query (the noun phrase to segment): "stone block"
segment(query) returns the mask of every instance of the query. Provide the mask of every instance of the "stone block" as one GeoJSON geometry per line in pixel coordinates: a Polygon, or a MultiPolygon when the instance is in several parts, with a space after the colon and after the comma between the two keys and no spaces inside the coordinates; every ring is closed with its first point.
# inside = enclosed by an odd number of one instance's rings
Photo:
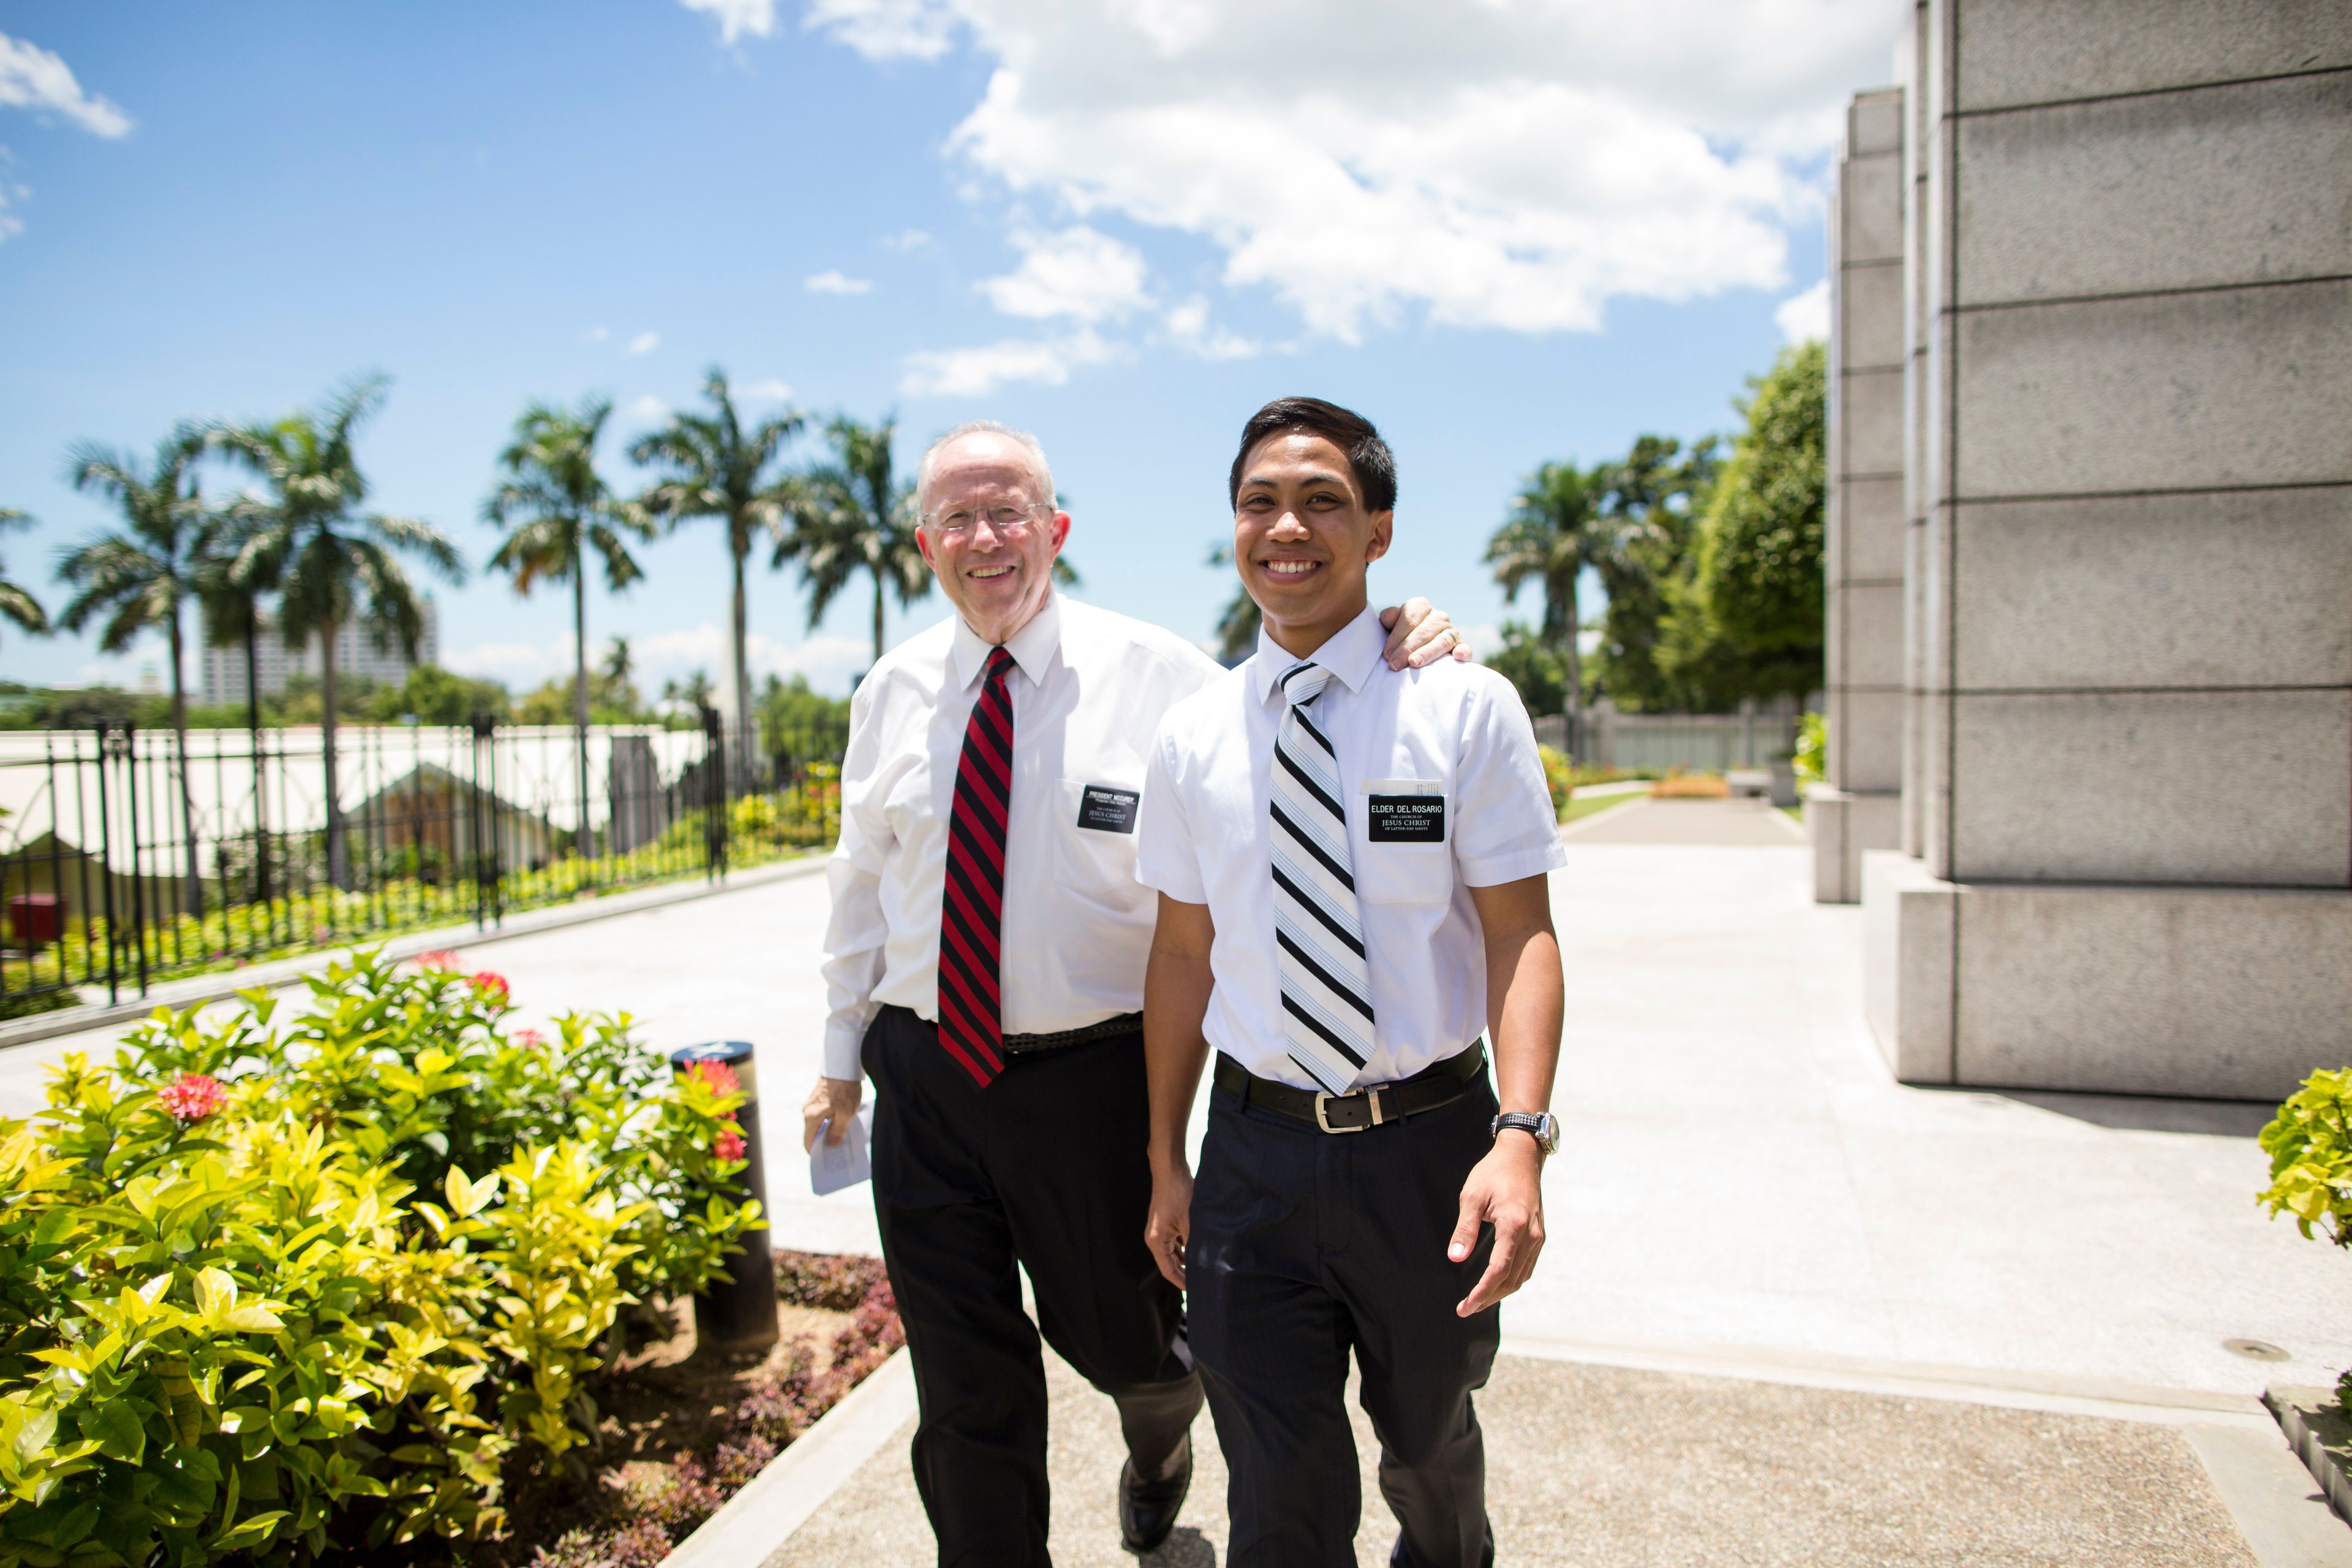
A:
{"type": "Polygon", "coordinates": [[[1805,792],[1804,822],[1814,854],[1814,897],[1816,902],[1857,903],[1862,898],[1861,856],[1867,851],[1895,849],[1899,833],[1899,796],[1890,793],[1856,795],[1817,784],[1805,792]]]}
{"type": "Polygon", "coordinates": [[[1864,937],[1864,1013],[1895,1078],[1907,1084],[1951,1083],[1956,888],[1931,876],[1919,860],[1893,850],[1874,850],[1861,856],[1864,937]]]}
{"type": "Polygon", "coordinates": [[[1831,460],[1840,476],[1900,476],[1903,470],[1903,371],[1897,368],[1843,373],[1841,376],[1835,428],[1831,432],[1831,460]]]}
{"type": "Polygon", "coordinates": [[[2341,690],[1958,695],[1949,771],[1952,879],[2344,888],[2352,882],[2352,695],[2341,690]]]}
{"type": "Polygon", "coordinates": [[[1956,486],[1965,498],[1990,498],[2344,481],[2352,474],[2352,281],[2336,280],[2179,295],[2024,306],[1965,312],[1957,325],[1956,486]]]}
{"type": "Polygon", "coordinates": [[[1903,688],[1904,618],[1904,586],[1898,583],[1847,584],[1834,589],[1836,632],[1842,636],[1843,662],[1831,678],[1844,687],[1895,691],[1903,688]]]}
{"type": "Polygon", "coordinates": [[[1965,120],[1958,124],[1958,268],[1962,305],[2352,275],[2352,190],[2342,175],[2352,164],[2352,77],[2334,76],[2246,83],[2193,92],[2047,108],[1965,120]]]}
{"type": "Polygon", "coordinates": [[[1971,505],[1956,509],[1957,683],[1965,689],[2016,689],[2168,686],[2285,687],[2352,685],[2352,488],[2332,487],[1971,505]]]}
{"type": "Polygon", "coordinates": [[[1902,786],[1904,691],[1892,688],[1874,690],[1842,689],[1832,692],[1829,779],[1843,789],[1858,792],[1894,791],[1902,786]]]}
{"type": "Polygon", "coordinates": [[[1835,571],[1845,580],[1895,581],[1903,576],[1906,524],[1903,510],[1902,481],[1890,478],[1843,479],[1832,486],[1840,512],[1840,542],[1835,571]]]}
{"type": "Polygon", "coordinates": [[[1919,805],[1919,856],[1930,873],[1948,879],[1952,866],[1951,777],[1948,762],[1953,747],[1951,728],[1955,700],[1947,693],[1912,693],[1908,700],[1917,708],[1920,762],[1916,792],[1919,805]]]}
{"type": "Polygon", "coordinates": [[[2042,888],[1968,885],[1957,896],[1957,1067],[1961,1083],[2108,1093],[2268,1100],[2282,1098],[2312,1070],[2352,1061],[2352,898],[2345,894],[2173,888],[2042,888]]]}
{"type": "Polygon", "coordinates": [[[1903,256],[1902,169],[1900,157],[1888,154],[1848,159],[1841,167],[1838,202],[1837,261],[1842,264],[1900,260],[1903,256]]]}
{"type": "Polygon", "coordinates": [[[1836,277],[1837,363],[1845,370],[1898,367],[1904,363],[1903,325],[1903,268],[1898,262],[1852,263],[1842,268],[1836,277]]]}
{"type": "Polygon", "coordinates": [[[1845,153],[1848,158],[1881,153],[1896,153],[1900,152],[1903,123],[1904,90],[1899,86],[1858,92],[1849,105],[1845,153]]]}
{"type": "MultiPolygon", "coordinates": [[[[1944,0],[1937,8],[1956,23],[1955,104],[1960,111],[2043,103],[2352,66],[2352,27],[2346,25],[2343,0],[1944,0]]],[[[1931,42],[1931,68],[1944,40],[1931,42]]]]}

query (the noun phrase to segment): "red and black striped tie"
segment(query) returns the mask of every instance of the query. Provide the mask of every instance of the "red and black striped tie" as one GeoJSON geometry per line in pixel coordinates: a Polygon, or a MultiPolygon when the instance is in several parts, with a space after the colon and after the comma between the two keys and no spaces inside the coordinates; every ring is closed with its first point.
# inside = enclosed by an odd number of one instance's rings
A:
{"type": "Polygon", "coordinates": [[[982,1089],[1003,1070],[1003,1035],[1000,983],[1000,936],[1014,719],[1005,677],[1015,661],[1001,646],[991,652],[980,696],[967,728],[951,806],[942,909],[938,977],[939,1041],[982,1089]]]}

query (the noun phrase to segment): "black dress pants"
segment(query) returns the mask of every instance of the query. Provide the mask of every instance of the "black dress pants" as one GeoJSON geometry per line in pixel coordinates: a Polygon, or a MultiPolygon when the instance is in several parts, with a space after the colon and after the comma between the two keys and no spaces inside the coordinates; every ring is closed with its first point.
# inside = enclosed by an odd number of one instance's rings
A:
{"type": "Polygon", "coordinates": [[[1412,1568],[1477,1568],[1494,1556],[1484,1500],[1484,1445],[1470,1395],[1487,1380],[1500,1336],[1496,1309],[1462,1320],[1453,1310],[1484,1272],[1493,1241],[1489,1226],[1465,1262],[1447,1258],[1464,1179],[1491,1148],[1495,1095],[1483,1075],[1452,1105],[1360,1132],[1333,1135],[1215,1089],[1191,1211],[1187,1264],[1190,1333],[1231,1478],[1228,1568],[1352,1568],[1361,1505],[1357,1453],[1343,1399],[1350,1352],[1360,1371],[1360,1400],[1380,1440],[1379,1486],[1402,1526],[1391,1562],[1412,1568]]]}
{"type": "Polygon", "coordinates": [[[919,1399],[912,1466],[944,1566],[1045,1568],[1048,1558],[1047,1403],[1038,1333],[1091,1384],[1117,1402],[1130,1458],[1147,1479],[1168,1473],[1202,1399],[1186,1341],[1181,1297],[1161,1277],[1142,1239],[1150,1199],[1147,1089],[1140,1033],[1007,1058],[1004,1071],[984,1090],[938,1044],[935,1027],[902,1007],[884,1007],[869,1028],[861,1055],[877,1091],[872,1142],[874,1194],[886,1262],[907,1334],[919,1399]],[[1024,1310],[1016,1264],[1030,1275],[1038,1312],[1034,1326],[1024,1310]]]}

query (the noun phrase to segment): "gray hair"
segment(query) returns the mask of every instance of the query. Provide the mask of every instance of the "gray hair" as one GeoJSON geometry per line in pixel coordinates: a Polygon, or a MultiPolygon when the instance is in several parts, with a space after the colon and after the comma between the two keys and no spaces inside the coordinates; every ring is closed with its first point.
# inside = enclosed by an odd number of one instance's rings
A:
{"type": "Polygon", "coordinates": [[[929,484],[940,454],[948,445],[968,436],[985,434],[997,436],[1021,446],[1030,454],[1045,505],[1055,505],[1058,499],[1046,457],[1039,439],[1030,432],[1015,429],[993,419],[976,419],[961,423],[938,437],[926,449],[919,462],[917,477],[917,494],[919,499],[929,484]]]}

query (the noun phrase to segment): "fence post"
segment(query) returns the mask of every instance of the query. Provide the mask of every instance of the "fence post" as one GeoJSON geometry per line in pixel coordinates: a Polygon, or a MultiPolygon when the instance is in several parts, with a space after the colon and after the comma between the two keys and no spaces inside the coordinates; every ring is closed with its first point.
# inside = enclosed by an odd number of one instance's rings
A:
{"type": "Polygon", "coordinates": [[[700,709],[701,725],[706,741],[705,766],[707,805],[704,825],[708,874],[711,879],[724,881],[727,867],[731,759],[727,748],[721,717],[716,709],[706,705],[700,709]]]}

